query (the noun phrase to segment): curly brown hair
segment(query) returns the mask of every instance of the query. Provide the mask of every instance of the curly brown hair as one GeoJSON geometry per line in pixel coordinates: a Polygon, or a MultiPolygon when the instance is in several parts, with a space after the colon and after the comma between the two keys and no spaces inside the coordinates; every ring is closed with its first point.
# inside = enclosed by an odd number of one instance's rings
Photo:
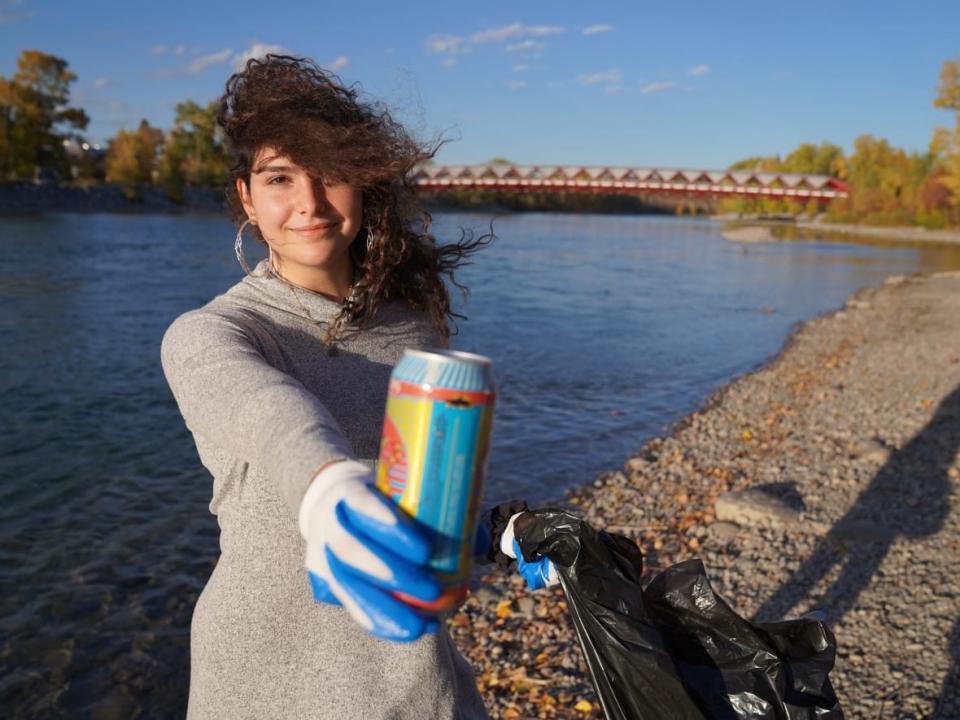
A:
{"type": "MultiPolygon", "coordinates": [[[[466,288],[455,279],[454,270],[464,264],[469,256],[495,238],[492,231],[477,237],[463,228],[458,242],[440,245],[430,231],[431,215],[419,204],[409,178],[415,165],[433,157],[443,142],[419,143],[381,104],[361,101],[357,86],[346,86],[310,59],[268,54],[262,59],[252,59],[228,79],[217,117],[234,161],[226,191],[232,215],[238,226],[247,219],[235,184],[240,177],[249,189],[252,164],[261,148],[272,147],[321,180],[352,185],[362,189],[362,230],[349,248],[356,278],[350,297],[326,334],[332,348],[340,330],[348,324],[361,328],[371,321],[382,303],[399,300],[428,313],[443,339],[450,338],[450,320],[464,317],[453,311],[444,276],[466,296],[466,288]]],[[[257,227],[258,240],[265,242],[257,227]]]]}

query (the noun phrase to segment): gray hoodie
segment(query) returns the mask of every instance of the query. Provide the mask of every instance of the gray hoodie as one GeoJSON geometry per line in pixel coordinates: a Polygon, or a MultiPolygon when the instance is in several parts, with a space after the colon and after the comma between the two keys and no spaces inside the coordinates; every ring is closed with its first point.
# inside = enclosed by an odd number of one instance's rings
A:
{"type": "MultiPolygon", "coordinates": [[[[368,636],[340,607],[314,603],[303,564],[305,548],[297,527],[297,509],[307,486],[321,466],[336,458],[355,458],[374,464],[378,452],[389,374],[405,347],[433,347],[440,341],[426,315],[397,304],[384,308],[373,325],[343,337],[334,356],[329,354],[321,339],[340,306],[318,294],[292,287],[268,274],[244,279],[205,306],[182,315],[166,330],[161,349],[163,370],[205,467],[214,475],[210,509],[219,523],[221,556],[196,605],[191,626],[191,674],[188,720],[286,719],[487,718],[471,670],[444,630],[409,644],[393,643],[368,636]]],[[[254,274],[266,272],[262,262],[254,274]]]]}

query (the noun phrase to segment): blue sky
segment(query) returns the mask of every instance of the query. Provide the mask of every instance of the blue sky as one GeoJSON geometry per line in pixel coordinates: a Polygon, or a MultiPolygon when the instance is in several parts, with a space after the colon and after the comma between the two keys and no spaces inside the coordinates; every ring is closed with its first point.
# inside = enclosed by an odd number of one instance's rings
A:
{"type": "Polygon", "coordinates": [[[20,50],[33,47],[65,58],[78,76],[73,99],[90,113],[89,139],[99,142],[145,118],[159,127],[171,127],[175,103],[188,98],[204,103],[216,97],[240,58],[274,47],[309,56],[393,107],[399,117],[422,136],[442,132],[452,139],[437,158],[444,163],[475,163],[499,156],[521,163],[651,165],[715,169],[749,155],[786,153],[801,142],[831,140],[849,149],[856,136],[869,132],[910,150],[925,150],[934,126],[951,124],[948,114],[931,106],[942,61],[960,55],[960,0],[761,2],[544,2],[537,0],[506,2],[324,2],[170,1],[145,3],[109,0],[0,0],[0,75],[11,75],[20,50]]]}

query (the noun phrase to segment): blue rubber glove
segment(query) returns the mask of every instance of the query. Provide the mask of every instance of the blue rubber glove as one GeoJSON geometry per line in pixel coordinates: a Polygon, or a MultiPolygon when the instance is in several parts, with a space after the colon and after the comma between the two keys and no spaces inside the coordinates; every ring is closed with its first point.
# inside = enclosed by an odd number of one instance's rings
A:
{"type": "Polygon", "coordinates": [[[299,507],[299,528],[307,544],[305,563],[315,601],[342,605],[355,621],[375,636],[396,641],[411,641],[438,628],[438,618],[420,612],[390,593],[396,591],[427,602],[435,600],[441,592],[440,584],[428,566],[431,550],[431,542],[398,507],[374,487],[372,470],[357,461],[340,461],[326,467],[314,478],[299,507]]]}
{"type": "Polygon", "coordinates": [[[554,563],[545,557],[532,561],[525,560],[514,534],[514,522],[521,513],[517,513],[511,517],[500,540],[500,550],[506,555],[517,560],[518,571],[525,580],[530,590],[536,590],[557,585],[560,579],[554,563]]]}

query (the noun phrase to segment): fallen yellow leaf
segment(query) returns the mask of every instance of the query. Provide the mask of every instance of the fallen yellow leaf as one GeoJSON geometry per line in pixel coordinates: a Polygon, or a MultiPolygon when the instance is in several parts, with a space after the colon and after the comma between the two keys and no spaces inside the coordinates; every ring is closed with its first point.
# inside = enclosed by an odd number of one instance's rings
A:
{"type": "Polygon", "coordinates": [[[590,712],[592,709],[592,705],[589,701],[585,700],[580,700],[575,704],[574,709],[580,712],[590,712]]]}
{"type": "Polygon", "coordinates": [[[742,438],[744,441],[748,441],[752,439],[752,434],[750,430],[749,429],[745,429],[742,433],[742,438]]]}
{"type": "Polygon", "coordinates": [[[502,714],[502,718],[508,718],[512,719],[521,717],[519,712],[512,708],[507,708],[502,714]]]}
{"type": "Polygon", "coordinates": [[[496,616],[499,618],[506,618],[512,616],[511,601],[509,600],[503,600],[498,603],[496,610],[496,616]]]}

